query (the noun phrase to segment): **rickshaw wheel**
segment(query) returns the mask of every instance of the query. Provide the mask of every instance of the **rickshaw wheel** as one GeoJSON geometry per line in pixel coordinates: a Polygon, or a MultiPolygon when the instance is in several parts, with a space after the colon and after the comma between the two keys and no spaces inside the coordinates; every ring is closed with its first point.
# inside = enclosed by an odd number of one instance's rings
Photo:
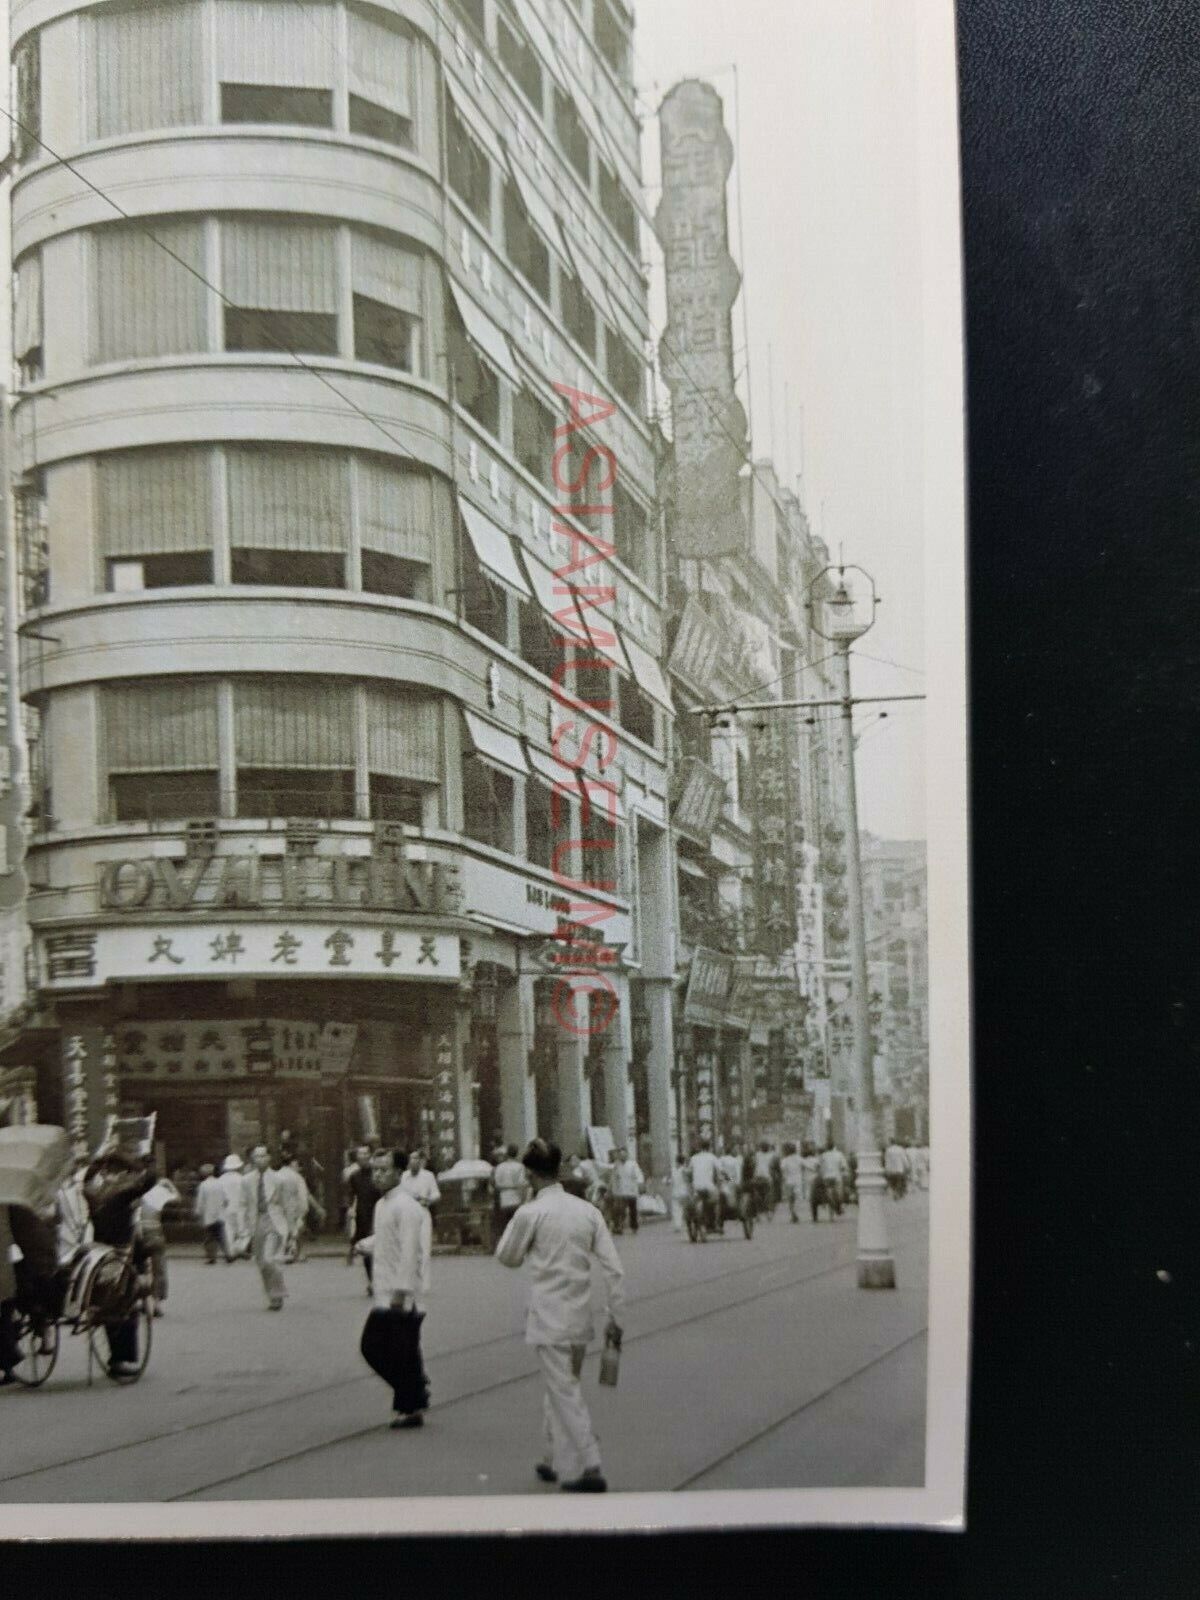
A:
{"type": "Polygon", "coordinates": [[[153,1325],[151,1305],[147,1298],[139,1297],[128,1320],[134,1323],[136,1331],[138,1354],[137,1362],[133,1364],[135,1370],[120,1374],[113,1373],[109,1367],[107,1338],[104,1334],[108,1323],[102,1322],[93,1325],[89,1330],[88,1336],[92,1355],[110,1380],[120,1386],[127,1386],[137,1382],[146,1370],[151,1352],[153,1325]]]}
{"type": "Polygon", "coordinates": [[[52,1349],[48,1352],[42,1351],[42,1335],[28,1314],[22,1314],[16,1330],[16,1341],[22,1357],[13,1371],[13,1375],[19,1383],[28,1388],[40,1387],[49,1378],[56,1364],[59,1351],[59,1328],[56,1322],[50,1323],[49,1328],[52,1339],[52,1349]]]}

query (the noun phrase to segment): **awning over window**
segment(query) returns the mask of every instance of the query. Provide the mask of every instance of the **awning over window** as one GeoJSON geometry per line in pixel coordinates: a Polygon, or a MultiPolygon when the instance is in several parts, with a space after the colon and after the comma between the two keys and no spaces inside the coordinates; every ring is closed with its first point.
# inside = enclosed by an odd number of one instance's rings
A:
{"type": "Polygon", "coordinates": [[[552,785],[556,785],[575,794],[578,790],[579,771],[572,766],[566,765],[554,755],[545,753],[531,746],[526,746],[530,768],[552,785]]]}
{"type": "Polygon", "coordinates": [[[522,775],[528,774],[528,766],[518,738],[467,709],[461,709],[468,738],[475,754],[512,772],[522,775]]]}
{"type": "Polygon", "coordinates": [[[520,553],[535,597],[552,622],[564,632],[582,642],[586,640],[587,635],[567,583],[556,580],[554,573],[523,547],[520,553]],[[555,592],[557,587],[569,592],[555,592]]]}
{"type": "Polygon", "coordinates": [[[702,880],[707,881],[708,875],[702,868],[683,854],[678,854],[677,859],[679,870],[691,877],[702,880]]]}
{"type": "Polygon", "coordinates": [[[518,564],[508,534],[485,514],[460,494],[459,505],[470,540],[481,565],[492,575],[521,595],[531,597],[530,588],[518,564]]]}
{"type": "Polygon", "coordinates": [[[471,298],[461,286],[451,280],[450,285],[453,298],[469,338],[492,365],[516,386],[521,380],[507,336],[471,298]]]}
{"type": "Polygon", "coordinates": [[[496,136],[472,98],[447,72],[443,80],[458,119],[477,142],[481,144],[485,152],[493,152],[496,136]]]}
{"type": "Polygon", "coordinates": [[[526,214],[550,247],[564,264],[570,264],[561,231],[554,210],[535,185],[521,170],[509,154],[508,169],[520,196],[526,214]]]}
{"type": "Polygon", "coordinates": [[[629,661],[626,655],[615,623],[590,607],[584,606],[580,610],[593,647],[599,655],[606,657],[618,670],[629,674],[631,670],[629,661]]]}
{"type": "Polygon", "coordinates": [[[623,638],[624,647],[628,655],[633,676],[639,686],[669,712],[674,709],[668,684],[659,663],[652,655],[627,634],[623,638]]]}
{"type": "Polygon", "coordinates": [[[593,258],[593,249],[591,239],[578,239],[573,232],[567,232],[566,241],[572,269],[582,285],[586,296],[600,315],[610,321],[614,320],[614,313],[603,275],[603,268],[593,258]]]}
{"type": "Polygon", "coordinates": [[[626,817],[625,810],[615,782],[608,780],[583,779],[584,785],[587,792],[591,808],[602,817],[610,821],[624,822],[626,817]]]}

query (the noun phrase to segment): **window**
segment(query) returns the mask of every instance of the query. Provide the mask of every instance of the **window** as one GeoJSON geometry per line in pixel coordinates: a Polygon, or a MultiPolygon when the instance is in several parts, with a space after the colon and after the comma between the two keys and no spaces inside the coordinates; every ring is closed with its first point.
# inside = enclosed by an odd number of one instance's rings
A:
{"type": "Polygon", "coordinates": [[[504,185],[503,206],[505,249],[511,263],[547,303],[550,297],[550,258],[549,249],[529,219],[517,188],[511,181],[504,185]]]}
{"type": "Polygon", "coordinates": [[[547,619],[540,605],[534,602],[523,602],[520,607],[520,653],[523,660],[535,670],[547,676],[551,675],[554,669],[564,658],[564,651],[559,642],[559,637],[547,619]]]}
{"type": "Polygon", "coordinates": [[[40,34],[34,33],[22,41],[14,53],[16,80],[16,109],[17,125],[14,130],[15,152],[19,162],[27,161],[40,153],[41,119],[41,77],[40,34]]]}
{"type": "Polygon", "coordinates": [[[203,6],[193,0],[171,0],[160,3],[91,11],[84,18],[83,27],[90,30],[92,135],[101,139],[135,132],[203,123],[204,86],[202,26],[203,6]]]}
{"type": "Polygon", "coordinates": [[[459,116],[451,98],[446,98],[447,152],[447,174],[450,187],[484,225],[491,228],[491,169],[488,157],[472,136],[459,116]]]}
{"type": "Polygon", "coordinates": [[[501,62],[539,118],[543,112],[543,89],[542,70],[535,51],[529,41],[516,23],[510,23],[502,17],[498,19],[498,47],[501,62]]]}
{"type": "Polygon", "coordinates": [[[629,45],[625,32],[605,0],[595,0],[593,22],[594,38],[597,48],[616,76],[623,82],[627,81],[629,45]]]}
{"type": "Polygon", "coordinates": [[[552,807],[553,801],[551,788],[532,777],[526,783],[525,805],[526,817],[526,856],[530,863],[549,869],[552,864],[552,854],[559,830],[554,827],[552,807]]]}
{"type": "Polygon", "coordinates": [[[94,458],[95,526],[105,588],[110,592],[131,592],[143,589],[213,582],[211,453],[200,446],[113,451],[94,458]]]}
{"type": "Polygon", "coordinates": [[[203,351],[207,344],[205,270],[202,225],[190,219],[153,218],[136,224],[116,223],[96,229],[92,235],[93,296],[95,309],[93,359],[100,363],[203,351]],[[180,260],[194,270],[184,271],[180,260]]]}
{"type": "Polygon", "coordinates": [[[556,448],[554,415],[526,389],[522,388],[513,394],[513,414],[514,454],[524,469],[540,483],[548,485],[552,482],[553,456],[556,448]]]}
{"type": "Polygon", "coordinates": [[[346,818],[354,815],[354,726],[352,690],[347,683],[299,675],[287,678],[248,678],[234,682],[234,699],[238,797],[237,812],[240,817],[346,818]]]}
{"type": "Polygon", "coordinates": [[[456,310],[452,310],[450,326],[450,353],[455,399],[479,424],[495,437],[500,435],[500,387],[498,374],[480,354],[468,336],[456,310]]]}
{"type": "Polygon", "coordinates": [[[362,233],[353,237],[352,274],[354,330],[354,352],[356,359],[412,373],[419,371],[423,259],[420,253],[382,236],[362,233]]]}
{"type": "Polygon", "coordinates": [[[435,530],[449,526],[452,514],[447,484],[427,471],[401,468],[388,459],[363,456],[358,459],[358,498],[363,590],[423,601],[431,600],[431,565],[435,530]]]}
{"type": "Polygon", "coordinates": [[[295,88],[285,86],[233,84],[222,83],[221,88],[221,121],[227,124],[274,124],[333,128],[333,98],[331,90],[295,88]]]}
{"type": "Polygon", "coordinates": [[[236,446],[227,448],[228,509],[232,582],[239,584],[339,588],[345,584],[345,558],[350,520],[349,461],[339,452],[301,447],[236,446]]]}
{"type": "Polygon", "coordinates": [[[462,614],[465,621],[505,647],[508,645],[508,591],[499,583],[486,574],[469,540],[465,538],[461,541],[463,572],[462,614]]]}
{"type": "Polygon", "coordinates": [[[451,7],[454,12],[477,37],[481,43],[486,43],[486,23],[485,0],[450,0],[451,7]]]}
{"type": "Polygon", "coordinates": [[[333,75],[330,60],[331,7],[325,4],[294,4],[287,0],[215,0],[216,77],[220,86],[222,122],[231,123],[333,127],[333,75]]]}
{"type": "Polygon", "coordinates": [[[599,190],[600,208],[613,227],[619,237],[633,253],[637,253],[639,245],[637,215],[636,209],[613,171],[602,162],[599,165],[600,181],[599,190]]]}
{"type": "Polygon", "coordinates": [[[585,184],[590,182],[590,150],[588,138],[572,96],[554,88],[554,115],[555,133],[560,147],[585,184]]]}
{"type": "Polygon", "coordinates": [[[21,384],[37,382],[44,374],[44,343],[42,265],[40,250],[34,250],[25,254],[15,266],[14,279],[13,354],[18,364],[21,384]]]}
{"type": "Polygon", "coordinates": [[[586,653],[587,646],[579,646],[574,659],[574,691],[577,698],[585,705],[605,716],[610,716],[614,708],[612,685],[612,670],[602,661],[597,652],[586,653]]]}
{"type": "Polygon", "coordinates": [[[231,351],[284,351],[323,355],[338,354],[336,243],[335,230],[330,226],[277,220],[266,222],[227,219],[222,226],[223,288],[227,303],[224,310],[225,348],[231,351]]]}
{"type": "Polygon", "coordinates": [[[351,132],[409,149],[414,147],[412,116],[412,48],[409,35],[352,9],[348,11],[350,88],[349,99],[349,127],[351,132]]]}
{"type": "Polygon", "coordinates": [[[357,360],[391,367],[408,372],[415,371],[415,340],[417,320],[409,314],[356,293],[353,297],[354,331],[354,353],[357,360]]]}
{"type": "Polygon", "coordinates": [[[402,822],[421,827],[425,795],[441,782],[441,702],[433,696],[423,697],[373,685],[368,688],[368,760],[370,807],[372,819],[402,822]]]}
{"type": "Polygon", "coordinates": [[[620,674],[618,682],[618,716],[621,727],[633,737],[652,747],[656,746],[656,709],[653,700],[630,678],[620,674]]]}
{"type": "Polygon", "coordinates": [[[174,820],[190,817],[211,817],[219,813],[216,690],[213,682],[164,678],[150,682],[133,681],[105,686],[102,692],[103,733],[111,818],[119,822],[174,820]]]}
{"type": "Polygon", "coordinates": [[[513,819],[515,788],[512,778],[472,754],[463,756],[462,767],[464,819],[463,830],[465,836],[496,849],[511,853],[513,848],[513,819]]]}
{"type": "Polygon", "coordinates": [[[633,410],[640,413],[643,400],[643,367],[639,357],[626,340],[610,328],[606,328],[605,341],[607,374],[614,391],[633,410]]]}
{"type": "Polygon", "coordinates": [[[651,589],[657,591],[659,578],[655,528],[645,507],[625,489],[619,479],[613,486],[612,539],[617,557],[651,589]]]}
{"type": "Polygon", "coordinates": [[[603,893],[617,893],[620,881],[621,827],[611,817],[612,798],[594,783],[591,789],[591,798],[582,815],[582,852],[583,880],[586,885],[603,893]]]}
{"type": "Polygon", "coordinates": [[[560,275],[563,320],[568,334],[590,355],[595,357],[597,345],[597,322],[595,310],[588,298],[580,279],[563,271],[560,275]]]}

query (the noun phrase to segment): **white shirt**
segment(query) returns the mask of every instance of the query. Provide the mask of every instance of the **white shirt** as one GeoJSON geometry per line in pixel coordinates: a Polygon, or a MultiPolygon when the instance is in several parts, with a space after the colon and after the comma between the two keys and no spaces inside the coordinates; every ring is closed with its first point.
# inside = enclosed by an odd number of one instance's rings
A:
{"type": "Polygon", "coordinates": [[[673,1170],[672,1183],[672,1194],[675,1199],[685,1199],[689,1192],[688,1169],[686,1165],[679,1165],[673,1170]]]}
{"type": "Polygon", "coordinates": [[[513,1215],[497,1247],[496,1258],[505,1266],[516,1268],[528,1259],[532,1269],[532,1289],[526,1327],[527,1344],[559,1346],[587,1344],[593,1332],[592,1285],[592,1260],[597,1261],[603,1273],[610,1316],[620,1324],[624,1307],[623,1267],[603,1218],[595,1206],[567,1193],[558,1182],[544,1187],[513,1215]]]}
{"type": "Polygon", "coordinates": [[[197,1218],[203,1226],[207,1227],[221,1221],[230,1202],[221,1181],[214,1175],[208,1175],[198,1186],[194,1202],[194,1211],[197,1218]]]}
{"type": "Polygon", "coordinates": [[[802,1157],[797,1154],[790,1154],[781,1160],[781,1170],[784,1183],[794,1188],[801,1188],[804,1163],[802,1157]]]}
{"type": "Polygon", "coordinates": [[[435,1204],[440,1197],[440,1190],[433,1173],[425,1168],[416,1173],[406,1170],[401,1177],[399,1186],[403,1192],[425,1205],[435,1204]]]}
{"type": "Polygon", "coordinates": [[[231,1221],[244,1222],[246,1215],[246,1201],[244,1187],[244,1174],[242,1170],[231,1170],[222,1174],[218,1180],[227,1197],[227,1207],[231,1221]]]}
{"type": "Polygon", "coordinates": [[[890,1174],[897,1175],[908,1171],[908,1159],[905,1150],[896,1143],[888,1146],[885,1152],[885,1171],[890,1174]]]}
{"type": "Polygon", "coordinates": [[[840,1150],[835,1147],[821,1153],[819,1160],[819,1168],[822,1178],[831,1179],[841,1179],[849,1170],[845,1159],[840,1150]]]}
{"type": "Polygon", "coordinates": [[[720,1173],[729,1184],[735,1186],[740,1185],[742,1168],[741,1159],[732,1153],[727,1153],[717,1158],[717,1166],[720,1173]]]}
{"type": "Polygon", "coordinates": [[[756,1179],[762,1180],[772,1178],[772,1156],[770,1152],[760,1151],[755,1152],[754,1161],[754,1171],[756,1179]]]}
{"type": "Polygon", "coordinates": [[[637,1162],[632,1159],[614,1164],[612,1171],[612,1190],[617,1197],[637,1197],[644,1182],[644,1176],[637,1162]]]}
{"type": "Polygon", "coordinates": [[[691,1158],[688,1165],[693,1187],[699,1191],[706,1190],[710,1191],[716,1189],[718,1165],[717,1158],[709,1151],[697,1151],[691,1158]]]}
{"type": "Polygon", "coordinates": [[[493,1178],[499,1204],[503,1207],[518,1205],[522,1202],[527,1188],[526,1168],[514,1158],[506,1158],[495,1167],[493,1178]]]}
{"type": "Polygon", "coordinates": [[[390,1309],[395,1293],[413,1294],[417,1310],[424,1310],[424,1300],[431,1288],[432,1223],[427,1209],[398,1185],[379,1198],[374,1213],[372,1288],[376,1308],[390,1309]]]}

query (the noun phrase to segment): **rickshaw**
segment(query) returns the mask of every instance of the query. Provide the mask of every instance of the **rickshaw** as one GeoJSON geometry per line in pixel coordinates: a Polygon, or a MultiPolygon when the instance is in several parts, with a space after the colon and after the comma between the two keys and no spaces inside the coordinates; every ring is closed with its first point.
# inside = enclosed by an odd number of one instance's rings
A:
{"type": "MultiPolygon", "coordinates": [[[[12,1375],[27,1388],[44,1385],[57,1364],[62,1329],[87,1340],[89,1385],[95,1361],[116,1384],[136,1383],[147,1367],[151,1348],[153,1310],[149,1282],[133,1259],[133,1249],[96,1245],[81,1247],[57,1272],[56,1308],[32,1303],[28,1296],[18,1291],[12,1331],[19,1356],[12,1375]],[[136,1325],[138,1357],[121,1373],[111,1373],[104,1348],[108,1329],[131,1322],[136,1325]]],[[[0,1205],[22,1207],[43,1216],[54,1209],[57,1191],[65,1177],[70,1157],[69,1143],[63,1129],[42,1125],[0,1128],[0,1205]]]]}

